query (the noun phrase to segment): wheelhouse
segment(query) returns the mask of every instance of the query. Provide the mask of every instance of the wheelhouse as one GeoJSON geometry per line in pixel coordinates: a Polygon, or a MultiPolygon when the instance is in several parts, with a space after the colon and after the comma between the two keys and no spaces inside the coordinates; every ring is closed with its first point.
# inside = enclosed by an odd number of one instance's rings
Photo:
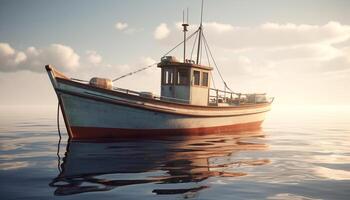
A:
{"type": "Polygon", "coordinates": [[[194,62],[186,59],[186,62],[180,62],[175,58],[171,56],[167,56],[162,58],[158,66],[161,70],[161,97],[167,100],[195,105],[207,106],[209,102],[209,95],[211,72],[212,68],[206,66],[194,64],[194,62]]]}

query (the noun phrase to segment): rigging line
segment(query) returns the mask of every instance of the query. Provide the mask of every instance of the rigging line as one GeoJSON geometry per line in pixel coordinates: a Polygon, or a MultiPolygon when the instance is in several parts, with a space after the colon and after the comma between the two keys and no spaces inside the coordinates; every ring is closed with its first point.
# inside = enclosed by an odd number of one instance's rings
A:
{"type": "MultiPolygon", "coordinates": [[[[128,73],[116,78],[111,81],[114,82],[118,80],[137,73],[145,70],[154,66],[158,64],[157,62],[155,63],[154,63],[146,67],[144,67],[135,71],[131,72],[128,73]]],[[[175,49],[184,43],[184,41],[186,41],[190,39],[194,35],[198,32],[198,30],[194,32],[183,41],[178,44],[173,48],[165,54],[161,57],[163,57],[167,55],[175,49]]]]}
{"type": "Polygon", "coordinates": [[[57,154],[56,152],[57,156],[58,162],[57,166],[60,173],[62,172],[61,167],[61,159],[60,154],[61,138],[62,140],[61,134],[59,120],[59,118],[60,104],[58,101],[57,114],[57,125],[59,137],[59,140],[57,146],[57,154]]]}
{"type": "MultiPolygon", "coordinates": [[[[191,53],[190,60],[192,60],[192,58],[195,46],[198,36],[198,34],[197,32],[192,48],[191,53]]],[[[198,30],[196,31],[198,32],[198,30]]]]}
{"type": "MultiPolygon", "coordinates": [[[[200,63],[201,65],[202,58],[202,54],[204,41],[202,39],[201,43],[202,43],[200,46],[200,63]]],[[[203,32],[203,27],[201,33],[204,38],[203,32]]]]}
{"type": "Polygon", "coordinates": [[[224,86],[232,92],[233,92],[227,85],[226,81],[224,80],[222,75],[219,69],[213,56],[207,41],[204,35],[203,34],[203,38],[205,45],[207,45],[210,55],[213,61],[214,65],[217,70],[220,77],[224,84],[224,86]]]}
{"type": "MultiPolygon", "coordinates": [[[[207,59],[209,67],[211,66],[211,64],[208,51],[207,48],[208,48],[207,45],[204,45],[205,52],[207,59]]],[[[210,70],[210,74],[212,81],[214,89],[216,89],[216,87],[215,83],[214,78],[211,71],[210,70]]]]}
{"type": "Polygon", "coordinates": [[[211,71],[210,70],[210,74],[212,81],[214,89],[216,89],[215,82],[211,71]]]}
{"type": "MultiPolygon", "coordinates": [[[[181,41],[180,43],[175,46],[175,47],[170,50],[165,54],[164,53],[163,57],[167,55],[175,49],[184,43],[184,41],[181,41]]],[[[191,34],[191,35],[186,38],[186,41],[190,39],[192,36],[193,38],[193,35],[197,33],[199,30],[196,30],[196,31],[191,34]]]]}
{"type": "Polygon", "coordinates": [[[209,67],[211,66],[210,60],[207,48],[207,45],[204,45],[204,47],[207,59],[209,67]]]}
{"type": "Polygon", "coordinates": [[[137,70],[126,74],[112,80],[112,82],[114,82],[125,77],[130,76],[137,73],[145,70],[151,67],[152,67],[158,63],[154,63],[148,66],[137,70]]]}

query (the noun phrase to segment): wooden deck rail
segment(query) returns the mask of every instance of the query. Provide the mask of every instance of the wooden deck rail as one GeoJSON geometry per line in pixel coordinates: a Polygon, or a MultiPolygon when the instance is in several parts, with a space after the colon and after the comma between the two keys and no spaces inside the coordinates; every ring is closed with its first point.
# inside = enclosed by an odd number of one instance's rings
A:
{"type": "Polygon", "coordinates": [[[267,94],[265,93],[239,93],[222,90],[211,88],[209,88],[209,103],[215,104],[218,105],[218,103],[227,103],[231,104],[233,103],[238,105],[241,103],[257,103],[257,96],[264,96],[267,94]],[[213,91],[215,95],[211,95],[210,92],[213,91]]]}

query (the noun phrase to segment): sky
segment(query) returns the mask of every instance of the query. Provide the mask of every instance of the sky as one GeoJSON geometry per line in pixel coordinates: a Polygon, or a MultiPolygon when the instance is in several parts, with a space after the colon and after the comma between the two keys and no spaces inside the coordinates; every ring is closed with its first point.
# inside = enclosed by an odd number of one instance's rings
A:
{"type": "MultiPolygon", "coordinates": [[[[0,0],[0,105],[57,105],[57,99],[44,69],[44,65],[51,64],[68,76],[88,80],[95,76],[113,79],[127,73],[160,61],[162,55],[181,41],[183,36],[179,25],[182,21],[182,10],[189,8],[189,34],[198,28],[200,16],[200,0],[138,0],[122,1],[114,0],[94,1],[90,0],[58,1],[34,0],[29,1],[17,0],[0,0]]],[[[224,78],[232,90],[243,93],[254,92],[265,92],[274,97],[277,104],[315,105],[350,105],[350,11],[350,0],[296,0],[292,1],[282,0],[205,0],[203,17],[204,33],[217,64],[224,78]]],[[[116,82],[115,86],[141,91],[152,91],[159,94],[160,86],[160,68],[153,67],[143,72],[116,82]]],[[[217,73],[213,72],[216,88],[224,88],[217,73]]],[[[172,55],[182,59],[182,49],[178,48],[172,55]]],[[[188,41],[188,58],[193,41],[188,41]]],[[[203,64],[209,64],[203,59],[203,64]]]]}

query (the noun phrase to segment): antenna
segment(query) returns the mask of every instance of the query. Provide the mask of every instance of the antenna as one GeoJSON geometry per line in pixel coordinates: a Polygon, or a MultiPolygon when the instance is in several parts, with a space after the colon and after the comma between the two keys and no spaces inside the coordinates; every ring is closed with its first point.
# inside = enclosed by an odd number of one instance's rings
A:
{"type": "Polygon", "coordinates": [[[201,47],[201,43],[202,29],[203,12],[203,8],[204,0],[202,0],[201,9],[201,15],[200,22],[199,31],[198,35],[199,33],[198,41],[197,56],[196,64],[199,64],[200,51],[201,47]]]}
{"type": "Polygon", "coordinates": [[[189,26],[188,21],[188,7],[187,10],[187,18],[186,16],[187,20],[185,24],[185,10],[183,10],[183,23],[182,23],[184,35],[184,50],[183,61],[185,64],[186,60],[186,32],[188,31],[187,28],[189,26]]]}

